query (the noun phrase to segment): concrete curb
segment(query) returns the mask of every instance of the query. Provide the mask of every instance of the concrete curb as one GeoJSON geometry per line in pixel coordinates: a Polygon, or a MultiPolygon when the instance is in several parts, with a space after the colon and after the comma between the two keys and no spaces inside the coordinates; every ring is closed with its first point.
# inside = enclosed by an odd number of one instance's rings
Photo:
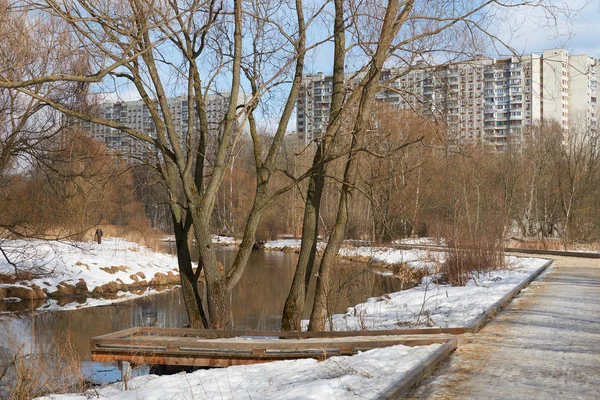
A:
{"type": "Polygon", "coordinates": [[[466,327],[466,332],[474,333],[478,331],[486,324],[488,320],[501,310],[522,290],[532,282],[553,263],[553,260],[548,260],[543,266],[538,269],[524,281],[491,306],[487,311],[474,320],[475,321],[466,327]]]}
{"type": "MultiPolygon", "coordinates": [[[[547,255],[568,257],[583,258],[600,259],[600,253],[579,251],[547,250],[540,249],[518,248],[506,247],[503,249],[505,253],[518,253],[532,255],[547,255]]],[[[448,251],[449,247],[440,245],[420,245],[398,244],[393,247],[399,249],[410,249],[425,250],[444,251],[448,251]]],[[[469,246],[460,246],[459,248],[469,249],[469,246]]]]}
{"type": "MultiPolygon", "coordinates": [[[[405,398],[409,391],[430,375],[457,347],[458,343],[456,339],[451,339],[409,372],[405,376],[388,387],[385,392],[378,397],[377,400],[398,399],[405,398]]],[[[466,332],[474,333],[480,330],[494,315],[505,307],[516,295],[533,281],[552,264],[553,260],[548,260],[544,264],[520,284],[491,306],[486,312],[481,315],[472,323],[465,327],[466,332]]]]}
{"type": "Polygon", "coordinates": [[[444,361],[457,347],[457,339],[450,339],[433,353],[412,369],[407,372],[401,379],[392,383],[382,394],[377,397],[377,400],[400,399],[405,397],[410,390],[434,372],[440,363],[444,361]]]}

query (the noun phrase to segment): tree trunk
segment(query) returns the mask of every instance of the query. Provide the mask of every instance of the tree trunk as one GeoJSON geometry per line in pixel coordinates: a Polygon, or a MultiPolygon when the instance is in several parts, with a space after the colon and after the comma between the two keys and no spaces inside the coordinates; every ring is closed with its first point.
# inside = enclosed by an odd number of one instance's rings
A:
{"type": "Polygon", "coordinates": [[[225,277],[221,277],[217,281],[210,283],[207,280],[207,292],[209,315],[212,329],[229,329],[233,326],[231,306],[231,292],[227,288],[225,277]]]}
{"type": "MultiPolygon", "coordinates": [[[[318,275],[314,301],[308,330],[313,331],[324,331],[328,310],[327,303],[328,303],[330,283],[330,277],[334,262],[343,241],[348,220],[348,216],[350,195],[351,188],[354,184],[356,172],[356,154],[351,151],[344,176],[344,182],[340,196],[338,211],[335,224],[321,261],[318,275]]],[[[356,146],[353,139],[353,148],[356,146]]]]}
{"type": "Polygon", "coordinates": [[[199,263],[198,271],[194,274],[188,240],[188,234],[189,230],[173,214],[173,221],[175,234],[176,246],[182,294],[189,320],[190,327],[195,329],[208,328],[209,324],[203,308],[203,303],[198,288],[198,279],[202,267],[199,263]]]}
{"type": "Polygon", "coordinates": [[[307,290],[311,277],[317,250],[318,226],[320,206],[324,183],[324,166],[322,162],[322,156],[323,148],[321,143],[319,143],[313,160],[313,164],[316,168],[309,181],[305,206],[302,232],[301,247],[295,273],[290,291],[284,307],[282,319],[282,330],[287,331],[300,331],[302,314],[304,310],[305,299],[307,290]]]}
{"type": "Polygon", "coordinates": [[[208,222],[210,219],[197,214],[193,221],[194,230],[199,252],[199,259],[203,265],[206,283],[207,294],[208,318],[210,321],[210,327],[214,329],[229,329],[232,325],[231,315],[230,292],[227,286],[224,271],[220,270],[216,255],[215,248],[212,241],[208,222]]]}

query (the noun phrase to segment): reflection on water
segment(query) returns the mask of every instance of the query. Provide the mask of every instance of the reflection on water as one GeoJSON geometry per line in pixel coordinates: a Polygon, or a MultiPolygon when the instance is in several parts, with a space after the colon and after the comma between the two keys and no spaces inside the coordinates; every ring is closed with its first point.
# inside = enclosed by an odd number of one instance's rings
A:
{"type": "MultiPolygon", "coordinates": [[[[45,366],[56,364],[68,364],[79,359],[82,371],[86,376],[90,376],[94,382],[103,383],[114,382],[120,378],[120,373],[116,364],[95,363],[90,361],[90,338],[134,326],[182,327],[188,320],[177,290],[170,290],[160,294],[114,305],[94,307],[69,311],[26,313],[0,316],[0,376],[4,368],[2,364],[10,362],[11,355],[18,353],[20,356],[35,355],[35,361],[45,366]],[[9,356],[2,359],[1,354],[9,356]]],[[[15,377],[9,374],[5,377],[5,381],[15,380],[15,377]]],[[[140,373],[147,373],[147,368],[136,371],[140,373]]],[[[2,389],[0,384],[0,398],[2,398],[2,389]]]]}
{"type": "MultiPolygon", "coordinates": [[[[104,383],[118,380],[120,375],[115,364],[91,363],[89,338],[135,326],[180,327],[187,323],[187,316],[178,289],[156,295],[118,304],[68,311],[9,314],[0,316],[0,353],[13,353],[20,349],[21,353],[48,355],[66,353],[67,347],[81,362],[82,368],[91,375],[94,381],[104,383]]],[[[297,255],[293,253],[253,251],[247,269],[232,294],[232,306],[235,329],[266,330],[275,330],[279,328],[282,309],[293,278],[297,255]]],[[[346,308],[373,296],[400,290],[400,283],[395,279],[372,273],[363,267],[341,263],[333,275],[333,287],[330,312],[334,313],[345,312],[346,308]]],[[[230,265],[235,255],[235,248],[221,248],[218,255],[221,262],[226,266],[230,265]]],[[[312,282],[308,299],[312,299],[316,282],[312,282]]],[[[305,318],[309,316],[312,305],[307,303],[305,318]]],[[[0,358],[0,376],[2,367],[0,358]]]]}
{"type": "MultiPolygon", "coordinates": [[[[268,251],[252,251],[246,270],[232,294],[233,325],[237,329],[262,330],[279,330],[281,319],[281,314],[287,295],[291,286],[298,255],[290,252],[268,251]]],[[[371,297],[400,290],[401,286],[399,280],[374,273],[362,265],[352,264],[341,262],[337,267],[331,279],[332,288],[329,308],[330,313],[344,313],[346,309],[371,297]]],[[[227,247],[220,247],[218,254],[218,258],[226,267],[232,264],[236,254],[235,248],[227,247]]],[[[303,318],[309,318],[317,279],[312,279],[310,286],[303,318]]]]}

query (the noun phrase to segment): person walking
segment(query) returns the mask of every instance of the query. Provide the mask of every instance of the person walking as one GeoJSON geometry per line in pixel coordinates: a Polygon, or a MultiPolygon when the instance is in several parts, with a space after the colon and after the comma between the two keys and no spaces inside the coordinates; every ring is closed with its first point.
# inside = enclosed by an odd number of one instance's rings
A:
{"type": "Polygon", "coordinates": [[[101,240],[102,240],[103,233],[102,229],[98,226],[95,232],[95,233],[94,237],[98,244],[101,244],[101,240]]]}

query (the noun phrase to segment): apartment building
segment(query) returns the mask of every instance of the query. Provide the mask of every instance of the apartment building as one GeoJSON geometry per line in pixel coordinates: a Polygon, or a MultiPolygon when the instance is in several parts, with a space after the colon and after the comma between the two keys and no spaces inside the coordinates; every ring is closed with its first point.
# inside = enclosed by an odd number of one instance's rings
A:
{"type": "MultiPolygon", "coordinates": [[[[433,117],[444,122],[458,140],[477,142],[502,150],[512,146],[521,146],[532,126],[541,120],[555,120],[567,130],[573,117],[584,118],[589,129],[597,129],[597,83],[598,61],[586,55],[570,56],[566,50],[555,49],[519,57],[486,58],[481,56],[471,60],[449,65],[430,65],[418,64],[410,69],[395,69],[383,71],[380,83],[381,89],[376,98],[379,102],[389,104],[399,110],[410,110],[433,117]]],[[[297,132],[299,140],[307,143],[321,135],[327,125],[333,83],[330,75],[317,74],[305,76],[297,106],[297,132]]],[[[349,87],[356,83],[348,82],[349,87]]]]}
{"type": "Polygon", "coordinates": [[[598,82],[597,79],[600,66],[598,60],[586,55],[569,56],[568,71],[568,77],[569,81],[568,90],[568,103],[570,115],[569,116],[571,120],[576,119],[578,124],[582,127],[594,130],[598,130],[598,104],[597,99],[598,95],[597,86],[598,82]]]}
{"type": "MultiPolygon", "coordinates": [[[[103,142],[111,151],[130,162],[151,157],[156,154],[156,149],[151,145],[136,139],[121,131],[101,125],[83,121],[81,125],[83,130],[93,137],[103,142]]],[[[156,138],[156,127],[150,113],[149,109],[142,100],[137,101],[119,102],[108,102],[100,105],[100,115],[108,120],[123,124],[152,136],[156,138]]],[[[188,111],[188,101],[185,95],[168,99],[168,105],[174,120],[175,128],[183,143],[186,139],[189,123],[198,124],[196,113],[190,118],[188,111]]],[[[209,132],[216,134],[229,105],[230,93],[225,92],[206,96],[206,112],[209,125],[209,132]]],[[[245,98],[241,93],[237,105],[244,104],[245,98]]],[[[239,123],[243,124],[241,118],[239,123]]]]}

